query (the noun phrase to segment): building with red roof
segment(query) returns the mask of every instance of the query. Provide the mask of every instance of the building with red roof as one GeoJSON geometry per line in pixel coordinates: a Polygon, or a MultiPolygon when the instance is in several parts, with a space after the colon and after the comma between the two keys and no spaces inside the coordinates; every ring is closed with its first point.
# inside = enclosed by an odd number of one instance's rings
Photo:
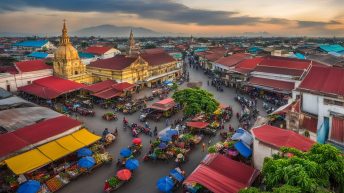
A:
{"type": "Polygon", "coordinates": [[[28,60],[30,61],[25,61],[17,62],[15,63],[15,67],[16,67],[19,73],[31,72],[35,71],[46,70],[50,70],[53,68],[45,63],[45,60],[28,60]]]}
{"type": "Polygon", "coordinates": [[[289,130],[283,129],[269,125],[263,125],[252,129],[251,132],[254,138],[253,153],[253,160],[255,168],[262,169],[265,157],[270,157],[274,154],[278,153],[281,147],[288,147],[295,148],[302,151],[308,151],[316,142],[308,138],[293,131],[289,130]]]}
{"type": "Polygon", "coordinates": [[[30,60],[26,61],[23,61],[14,63],[14,65],[10,67],[0,69],[3,73],[0,77],[0,87],[1,87],[13,92],[16,91],[18,87],[25,86],[29,84],[35,80],[47,77],[53,75],[53,71],[52,67],[46,64],[44,60],[30,60]]]}
{"type": "Polygon", "coordinates": [[[32,82],[32,84],[17,88],[19,89],[17,90],[39,97],[45,99],[53,99],[65,94],[80,90],[81,89],[85,87],[85,85],[69,80],[64,79],[57,77],[52,76],[40,79],[39,79],[32,82]]]}
{"type": "Polygon", "coordinates": [[[234,68],[237,64],[245,60],[246,59],[250,58],[250,55],[248,54],[243,53],[240,53],[231,55],[227,56],[224,56],[214,62],[213,68],[217,70],[225,72],[229,71],[229,70],[234,68]]]}
{"type": "Polygon", "coordinates": [[[141,57],[146,61],[147,61],[150,66],[157,66],[171,63],[175,63],[177,61],[174,58],[167,53],[165,52],[159,52],[155,53],[147,53],[141,54],[141,57]]]}
{"type": "Polygon", "coordinates": [[[195,183],[199,184],[214,193],[236,193],[245,188],[250,187],[258,176],[260,172],[256,169],[250,166],[240,162],[231,159],[223,155],[219,154],[208,154],[202,161],[198,166],[187,178],[183,183],[185,188],[191,192],[192,192],[192,188],[195,183]]]}
{"type": "Polygon", "coordinates": [[[91,46],[84,50],[84,53],[94,54],[95,55],[99,57],[97,58],[105,59],[113,57],[116,55],[120,54],[122,53],[118,50],[112,47],[100,46],[91,46]]]}
{"type": "Polygon", "coordinates": [[[330,143],[344,150],[344,90],[343,86],[344,82],[344,69],[336,67],[313,66],[295,91],[295,95],[301,96],[301,110],[305,113],[317,117],[317,127],[313,134],[318,143],[330,143]]]}

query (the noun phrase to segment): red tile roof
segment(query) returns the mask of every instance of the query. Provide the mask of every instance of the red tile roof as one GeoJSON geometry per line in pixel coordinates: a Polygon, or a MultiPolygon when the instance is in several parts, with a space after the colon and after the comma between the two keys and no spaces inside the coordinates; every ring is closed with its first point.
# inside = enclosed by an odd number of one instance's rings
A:
{"type": "Polygon", "coordinates": [[[208,52],[204,55],[203,55],[206,59],[212,62],[214,62],[224,56],[224,53],[208,53],[208,52]]]}
{"type": "Polygon", "coordinates": [[[75,127],[83,125],[78,121],[65,116],[60,116],[55,118],[50,119],[31,125],[25,127],[17,130],[13,132],[14,134],[23,140],[31,144],[34,144],[54,136],[58,135],[71,129],[75,127]]]}
{"type": "Polygon", "coordinates": [[[147,108],[150,108],[155,109],[163,111],[166,111],[174,107],[176,103],[175,102],[172,98],[169,98],[162,100],[154,103],[147,108]]]}
{"type": "Polygon", "coordinates": [[[115,80],[104,80],[106,81],[99,82],[85,87],[84,89],[86,90],[94,93],[98,92],[111,88],[111,86],[117,83],[115,80]]]}
{"type": "Polygon", "coordinates": [[[119,84],[112,85],[112,89],[113,88],[119,91],[123,91],[122,92],[133,88],[137,85],[133,84],[131,84],[127,82],[123,82],[121,83],[117,83],[119,84]]]}
{"type": "Polygon", "coordinates": [[[154,66],[165,64],[167,63],[171,63],[177,61],[174,58],[167,53],[165,52],[159,52],[161,53],[157,53],[151,54],[147,53],[141,54],[141,56],[144,60],[148,62],[149,65],[154,66]]]}
{"type": "Polygon", "coordinates": [[[258,170],[250,166],[240,162],[231,159],[223,155],[219,154],[208,154],[203,160],[199,166],[188,176],[184,183],[196,183],[200,184],[205,187],[212,192],[217,193],[237,193],[241,189],[251,186],[259,174],[258,170]]]}
{"type": "Polygon", "coordinates": [[[92,47],[88,47],[84,52],[93,54],[98,55],[102,55],[104,54],[111,49],[113,48],[111,47],[106,47],[94,46],[90,46],[92,47]]]}
{"type": "Polygon", "coordinates": [[[149,54],[153,54],[162,53],[166,51],[162,48],[153,48],[151,49],[145,49],[141,52],[144,53],[149,54]]]}
{"type": "Polygon", "coordinates": [[[236,68],[239,68],[252,70],[261,62],[265,59],[262,57],[255,57],[257,58],[246,59],[240,62],[236,65],[236,68]]]}
{"type": "Polygon", "coordinates": [[[42,98],[47,99],[52,99],[64,94],[78,90],[84,87],[85,87],[85,85],[72,81],[64,79],[57,77],[52,76],[44,78],[33,81],[33,83],[29,85],[21,87],[18,88],[19,91],[23,91],[42,98]]]}
{"type": "Polygon", "coordinates": [[[17,67],[18,71],[22,73],[27,72],[29,72],[41,70],[52,69],[52,67],[46,64],[44,60],[30,60],[28,61],[16,62],[15,65],[17,67]]]}
{"type": "Polygon", "coordinates": [[[234,66],[240,62],[246,59],[251,56],[249,54],[245,54],[242,53],[238,54],[234,54],[229,56],[223,57],[222,57],[214,62],[216,62],[216,63],[226,66],[230,67],[234,66]]]}
{"type": "Polygon", "coordinates": [[[310,70],[309,72],[301,83],[298,88],[302,90],[307,90],[325,94],[332,94],[342,96],[344,96],[344,69],[335,67],[327,67],[313,66],[310,70]]]}
{"type": "Polygon", "coordinates": [[[254,70],[254,72],[258,72],[269,73],[275,74],[286,75],[298,77],[301,77],[304,72],[305,72],[304,70],[294,69],[289,69],[277,67],[266,66],[262,66],[258,65],[254,70]]]}
{"type": "Polygon", "coordinates": [[[293,82],[289,82],[276,80],[261,78],[255,77],[251,77],[249,81],[249,84],[254,85],[262,86],[272,88],[278,90],[290,91],[294,89],[295,83],[293,82]]]}
{"type": "Polygon", "coordinates": [[[282,57],[271,56],[267,57],[258,65],[265,66],[279,67],[293,69],[297,69],[301,70],[308,69],[311,63],[311,61],[307,60],[303,60],[292,58],[282,57]]]}
{"type": "Polygon", "coordinates": [[[117,55],[113,57],[106,59],[100,59],[90,63],[88,66],[91,67],[106,69],[115,70],[122,70],[130,66],[137,58],[138,57],[129,57],[122,55],[117,55]]]}
{"type": "Polygon", "coordinates": [[[280,128],[268,125],[264,125],[256,128],[253,128],[251,131],[254,135],[256,139],[265,143],[273,146],[277,148],[286,147],[290,147],[298,149],[302,151],[307,151],[312,147],[315,142],[308,138],[294,132],[294,131],[282,129],[280,128]]]}

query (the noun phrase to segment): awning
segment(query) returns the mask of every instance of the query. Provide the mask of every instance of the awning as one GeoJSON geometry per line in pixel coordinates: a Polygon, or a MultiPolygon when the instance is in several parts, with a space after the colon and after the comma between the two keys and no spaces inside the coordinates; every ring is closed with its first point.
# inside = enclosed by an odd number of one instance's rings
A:
{"type": "Polygon", "coordinates": [[[102,99],[110,99],[121,95],[122,93],[122,92],[112,88],[107,90],[106,90],[93,94],[92,95],[102,99]]]}
{"type": "Polygon", "coordinates": [[[285,91],[289,93],[294,89],[296,83],[292,82],[283,81],[277,80],[263,78],[253,77],[249,79],[249,84],[253,86],[257,86],[267,90],[278,91],[285,91]]]}
{"type": "Polygon", "coordinates": [[[48,143],[44,145],[38,147],[38,148],[43,154],[49,158],[54,161],[59,159],[67,155],[71,152],[64,148],[56,142],[54,141],[49,143],[48,143]]]}
{"type": "Polygon", "coordinates": [[[210,124],[206,122],[188,122],[186,123],[188,127],[199,128],[197,129],[202,129],[208,126],[210,124]]]}
{"type": "Polygon", "coordinates": [[[235,142],[234,146],[237,151],[238,149],[238,151],[243,157],[247,158],[251,156],[252,154],[252,150],[245,145],[240,141],[236,143],[235,142]]]}
{"type": "Polygon", "coordinates": [[[101,139],[101,137],[94,134],[85,129],[82,129],[72,134],[73,137],[82,143],[88,146],[89,145],[96,142],[101,139]]]}
{"type": "Polygon", "coordinates": [[[72,136],[73,135],[69,135],[67,136],[66,136],[55,141],[57,142],[57,143],[63,147],[71,152],[73,152],[85,146],[87,146],[83,144],[72,136]]]}
{"type": "Polygon", "coordinates": [[[154,103],[147,108],[150,108],[158,110],[165,111],[169,110],[175,106],[176,105],[175,101],[171,98],[167,98],[167,99],[162,100],[154,103]]]}
{"type": "Polygon", "coordinates": [[[22,174],[43,166],[50,163],[51,161],[50,159],[43,154],[39,151],[39,150],[36,149],[29,151],[11,158],[6,160],[5,161],[5,162],[10,169],[17,175],[22,174]]]}

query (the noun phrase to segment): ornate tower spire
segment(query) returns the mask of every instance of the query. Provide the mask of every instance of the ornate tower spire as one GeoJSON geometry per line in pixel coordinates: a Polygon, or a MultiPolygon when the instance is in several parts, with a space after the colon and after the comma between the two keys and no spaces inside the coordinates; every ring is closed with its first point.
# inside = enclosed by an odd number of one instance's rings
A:
{"type": "Polygon", "coordinates": [[[64,18],[63,23],[62,35],[60,41],[60,45],[65,45],[70,44],[70,40],[69,37],[67,33],[66,21],[64,18]]]}
{"type": "Polygon", "coordinates": [[[129,39],[129,55],[133,54],[132,53],[132,51],[135,47],[135,43],[134,36],[131,28],[129,39]]]}

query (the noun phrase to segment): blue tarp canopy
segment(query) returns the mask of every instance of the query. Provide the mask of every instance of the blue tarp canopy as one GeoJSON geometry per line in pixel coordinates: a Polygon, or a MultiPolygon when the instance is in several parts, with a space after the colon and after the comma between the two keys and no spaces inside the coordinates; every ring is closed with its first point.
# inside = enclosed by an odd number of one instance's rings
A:
{"type": "Polygon", "coordinates": [[[295,53],[294,56],[295,58],[300,59],[306,59],[306,58],[303,54],[299,53],[295,53]]]}
{"type": "Polygon", "coordinates": [[[28,56],[27,54],[28,57],[41,58],[46,58],[48,55],[48,53],[42,52],[34,52],[30,53],[28,56]]]}
{"type": "Polygon", "coordinates": [[[330,45],[321,45],[319,46],[321,50],[328,52],[340,52],[344,50],[344,47],[338,44],[332,44],[330,45]]]}
{"type": "Polygon", "coordinates": [[[178,181],[180,182],[184,180],[184,176],[179,172],[175,169],[174,169],[170,171],[170,175],[178,181]]]}
{"type": "Polygon", "coordinates": [[[235,143],[234,146],[235,148],[243,157],[248,158],[252,155],[252,150],[241,142],[240,140],[239,142],[235,143]]]}
{"type": "Polygon", "coordinates": [[[262,51],[264,49],[262,49],[258,47],[252,47],[247,50],[251,53],[254,53],[262,51]]]}
{"type": "Polygon", "coordinates": [[[236,131],[231,138],[233,140],[237,140],[242,141],[245,145],[250,146],[253,142],[253,138],[251,134],[247,131],[243,129],[237,129],[236,131]]]}

